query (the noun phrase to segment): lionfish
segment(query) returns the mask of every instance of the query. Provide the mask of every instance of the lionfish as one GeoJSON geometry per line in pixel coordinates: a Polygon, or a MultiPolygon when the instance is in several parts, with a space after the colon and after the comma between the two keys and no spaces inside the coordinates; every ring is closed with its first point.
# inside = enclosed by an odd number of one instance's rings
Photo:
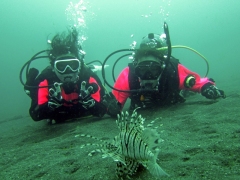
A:
{"type": "Polygon", "coordinates": [[[99,152],[103,153],[103,157],[110,157],[114,159],[117,163],[116,174],[119,179],[125,177],[130,178],[137,170],[140,164],[149,170],[152,175],[157,177],[162,176],[169,176],[156,162],[158,154],[160,149],[159,145],[161,140],[156,130],[152,128],[144,128],[143,124],[145,120],[141,115],[137,115],[136,108],[130,117],[129,113],[127,111],[118,115],[118,119],[116,121],[118,127],[121,132],[114,138],[112,142],[108,142],[92,136],[83,134],[81,136],[85,137],[89,137],[97,140],[102,142],[99,144],[90,144],[90,143],[80,146],[82,148],[88,145],[95,145],[100,147],[100,149],[93,150],[90,154],[95,152],[99,152]]]}

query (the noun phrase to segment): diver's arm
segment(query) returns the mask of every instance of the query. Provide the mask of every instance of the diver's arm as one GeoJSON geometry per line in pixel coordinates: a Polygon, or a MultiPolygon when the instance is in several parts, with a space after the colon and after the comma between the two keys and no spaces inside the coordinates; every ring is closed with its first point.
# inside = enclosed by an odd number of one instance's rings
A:
{"type": "Polygon", "coordinates": [[[201,93],[201,90],[204,85],[209,83],[213,85],[215,85],[215,83],[210,79],[206,77],[202,78],[200,75],[192,71],[191,71],[185,67],[181,64],[178,64],[178,68],[179,84],[179,89],[183,90],[184,89],[185,89],[196,92],[201,93]],[[187,77],[191,76],[195,79],[195,83],[192,87],[190,86],[186,86],[187,77]]]}
{"type": "MultiPolygon", "coordinates": [[[[47,119],[51,118],[52,111],[49,109],[48,102],[49,93],[48,91],[48,87],[44,87],[46,88],[39,88],[38,91],[37,100],[33,102],[33,100],[31,106],[29,110],[29,113],[32,118],[34,121],[38,121],[43,119],[47,119]]],[[[44,86],[48,86],[48,82],[49,81],[45,80],[39,83],[39,87],[44,86]]]]}
{"type": "Polygon", "coordinates": [[[180,64],[178,65],[179,83],[179,88],[181,89],[185,89],[200,93],[201,93],[201,95],[209,99],[215,99],[222,98],[226,98],[226,96],[223,90],[218,89],[215,84],[215,82],[213,79],[209,78],[206,77],[202,78],[196,73],[189,70],[182,65],[180,64]],[[193,77],[194,79],[194,83],[191,85],[193,86],[186,87],[186,79],[190,78],[188,77],[192,78],[193,77]]]}
{"type": "Polygon", "coordinates": [[[51,118],[53,114],[52,114],[53,112],[49,110],[48,105],[48,103],[46,103],[40,106],[38,105],[34,106],[31,106],[30,110],[29,108],[29,113],[31,117],[34,121],[39,121],[45,119],[51,119],[51,118]]]}

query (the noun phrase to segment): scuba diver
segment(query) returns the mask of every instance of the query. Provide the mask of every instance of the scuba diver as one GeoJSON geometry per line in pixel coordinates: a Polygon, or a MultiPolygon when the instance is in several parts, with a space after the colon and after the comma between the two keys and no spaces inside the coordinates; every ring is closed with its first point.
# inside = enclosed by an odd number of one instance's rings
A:
{"type": "Polygon", "coordinates": [[[30,115],[35,122],[44,119],[48,119],[49,123],[58,123],[70,119],[90,115],[101,117],[106,113],[111,116],[116,116],[119,112],[119,107],[115,98],[111,93],[107,93],[99,78],[83,61],[84,56],[84,52],[78,42],[78,31],[74,28],[54,36],[51,42],[51,49],[42,52],[47,52],[47,56],[37,56],[40,52],[34,56],[29,62],[38,58],[49,58],[51,64],[43,70],[40,74],[38,70],[34,68],[27,69],[27,80],[24,86],[25,92],[32,98],[31,106],[29,110],[30,115]]]}
{"type": "MultiPolygon", "coordinates": [[[[119,75],[113,87],[113,91],[112,92],[117,100],[123,109],[123,107],[128,97],[131,99],[130,110],[132,110],[138,107],[151,107],[154,105],[166,105],[185,102],[184,96],[181,96],[180,91],[185,90],[196,92],[209,99],[225,98],[226,97],[223,91],[217,88],[213,79],[206,77],[202,78],[196,73],[191,71],[182,65],[179,60],[171,56],[171,44],[168,29],[164,29],[164,34],[158,34],[150,33],[142,39],[139,48],[134,51],[133,56],[133,62],[128,64],[128,65],[119,75]]],[[[163,27],[167,26],[165,23],[163,27]]]]}

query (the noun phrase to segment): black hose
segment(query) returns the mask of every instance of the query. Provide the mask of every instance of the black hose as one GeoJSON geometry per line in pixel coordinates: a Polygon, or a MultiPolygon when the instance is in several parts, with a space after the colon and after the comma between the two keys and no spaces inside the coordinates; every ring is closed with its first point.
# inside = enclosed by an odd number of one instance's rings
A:
{"type": "Polygon", "coordinates": [[[128,90],[123,90],[117,89],[110,85],[107,81],[105,77],[105,72],[104,67],[108,59],[115,54],[119,53],[120,52],[124,52],[129,51],[127,52],[131,51],[132,52],[136,50],[130,49],[121,49],[116,51],[115,51],[108,55],[105,59],[102,66],[102,77],[104,81],[104,83],[105,83],[112,89],[117,90],[115,91],[126,92],[131,92],[128,90]]]}
{"type": "Polygon", "coordinates": [[[102,67],[102,62],[99,60],[93,60],[93,61],[86,63],[86,65],[93,64],[91,63],[97,62],[101,64],[102,67]]]}
{"type": "MultiPolygon", "coordinates": [[[[43,50],[37,53],[29,60],[23,65],[20,71],[20,73],[19,78],[22,85],[26,88],[41,88],[50,87],[53,85],[45,86],[40,86],[42,87],[36,86],[31,86],[27,85],[23,82],[22,75],[25,68],[26,68],[26,79],[28,78],[29,68],[31,64],[32,61],[43,58],[49,58],[48,54],[47,56],[38,56],[39,54],[50,51],[48,50],[43,50]]],[[[102,66],[102,62],[99,60],[95,60],[93,61],[92,61],[88,63],[87,64],[87,65],[92,63],[97,62],[101,64],[102,66]]]]}
{"type": "MultiPolygon", "coordinates": [[[[35,57],[35,58],[28,61],[24,64],[20,71],[20,76],[19,76],[21,84],[25,87],[32,88],[30,87],[34,88],[38,88],[38,86],[29,86],[24,83],[22,77],[23,71],[26,66],[30,64],[29,63],[37,59],[44,58],[48,58],[48,56],[38,56],[40,57],[35,57]]],[[[27,75],[26,76],[27,78],[27,75]]]]}
{"type": "MultiPolygon", "coordinates": [[[[136,92],[146,92],[151,91],[153,90],[145,89],[141,89],[127,90],[123,90],[115,88],[109,84],[106,80],[105,76],[104,65],[105,65],[107,60],[112,56],[115,54],[119,53],[120,52],[130,51],[133,52],[136,50],[130,49],[123,49],[115,51],[106,57],[103,63],[102,70],[102,76],[104,81],[111,89],[121,92],[131,92],[129,93],[136,92]]],[[[122,57],[118,58],[121,59],[121,58],[122,57]]],[[[123,56],[125,56],[124,54],[123,56]]]]}
{"type": "Polygon", "coordinates": [[[170,37],[169,30],[168,26],[166,22],[164,22],[164,32],[166,35],[166,42],[168,46],[168,51],[167,60],[167,64],[170,60],[170,59],[172,51],[171,42],[170,37]]]}
{"type": "MultiPolygon", "coordinates": [[[[48,50],[44,50],[42,51],[41,51],[37,53],[33,56],[32,57],[32,58],[25,63],[22,67],[20,71],[19,78],[21,83],[24,87],[31,88],[39,88],[41,87],[35,86],[31,86],[27,85],[24,83],[22,78],[23,72],[26,66],[26,79],[27,79],[29,71],[29,68],[32,61],[43,58],[49,58],[48,54],[47,56],[38,56],[39,54],[50,51],[48,50]]],[[[46,87],[50,87],[48,86],[42,86],[41,88],[46,87]]]]}
{"type": "MultiPolygon", "coordinates": [[[[37,56],[42,53],[49,51],[50,50],[43,50],[39,52],[34,55],[28,62],[29,62],[27,67],[26,70],[26,78],[27,78],[29,70],[30,65],[31,63],[35,58],[37,56]]],[[[47,57],[48,57],[48,56],[47,55],[47,57]]]]}
{"type": "Polygon", "coordinates": [[[118,58],[115,62],[112,69],[112,75],[114,82],[116,82],[115,75],[114,76],[115,68],[115,67],[118,62],[118,61],[127,56],[133,55],[131,54],[133,53],[130,53],[123,55],[118,58]]]}

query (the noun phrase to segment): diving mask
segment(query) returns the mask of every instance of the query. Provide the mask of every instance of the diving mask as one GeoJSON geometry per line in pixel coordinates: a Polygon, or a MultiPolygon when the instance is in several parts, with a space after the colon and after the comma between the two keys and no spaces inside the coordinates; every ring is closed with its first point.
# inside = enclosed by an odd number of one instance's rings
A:
{"type": "Polygon", "coordinates": [[[58,72],[62,74],[68,73],[72,73],[77,72],[80,70],[81,66],[81,64],[79,60],[77,59],[66,59],[62,60],[56,60],[54,63],[54,69],[58,72]]]}
{"type": "Polygon", "coordinates": [[[160,76],[161,72],[161,66],[160,64],[155,62],[150,61],[146,63],[145,62],[141,63],[140,63],[135,67],[135,71],[136,75],[142,79],[148,80],[151,79],[156,79],[160,76]]]}
{"type": "Polygon", "coordinates": [[[145,56],[139,59],[138,60],[136,65],[135,66],[135,74],[140,78],[143,80],[151,80],[158,79],[162,72],[165,66],[164,62],[159,59],[155,57],[150,55],[151,56],[145,56]]]}
{"type": "Polygon", "coordinates": [[[57,59],[59,60],[55,60],[54,65],[54,70],[57,76],[60,80],[60,81],[64,83],[65,82],[75,82],[79,79],[79,75],[78,75],[81,68],[81,64],[80,60],[76,59],[57,59]]]}

